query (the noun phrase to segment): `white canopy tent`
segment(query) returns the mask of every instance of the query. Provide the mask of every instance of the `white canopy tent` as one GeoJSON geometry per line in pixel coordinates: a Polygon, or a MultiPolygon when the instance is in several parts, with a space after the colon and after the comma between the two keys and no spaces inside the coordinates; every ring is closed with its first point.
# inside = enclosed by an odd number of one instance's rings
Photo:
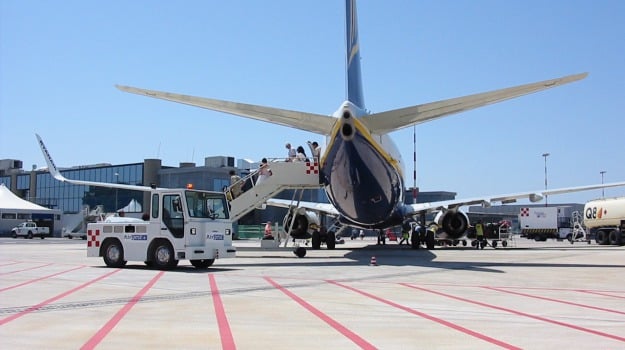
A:
{"type": "Polygon", "coordinates": [[[4,184],[0,184],[0,233],[8,233],[12,228],[25,221],[41,219],[47,221],[51,227],[51,232],[54,232],[56,224],[60,219],[60,210],[55,210],[44,207],[18,197],[8,188],[4,184]]]}
{"type": "Polygon", "coordinates": [[[0,184],[0,210],[9,209],[30,210],[34,210],[50,211],[52,210],[41,206],[20,198],[8,189],[4,184],[0,184]]]}
{"type": "Polygon", "coordinates": [[[138,202],[133,198],[129,203],[129,204],[124,207],[117,210],[117,212],[132,213],[142,212],[142,207],[140,203],[138,202]]]}

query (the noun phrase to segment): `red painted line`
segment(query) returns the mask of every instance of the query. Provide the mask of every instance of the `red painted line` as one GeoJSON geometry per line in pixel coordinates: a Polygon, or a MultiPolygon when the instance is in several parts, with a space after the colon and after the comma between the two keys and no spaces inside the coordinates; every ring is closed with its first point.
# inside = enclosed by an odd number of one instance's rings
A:
{"type": "MultiPolygon", "coordinates": [[[[563,288],[541,287],[514,286],[513,286],[496,286],[496,288],[506,289],[523,290],[553,291],[579,292],[616,293],[625,293],[625,291],[616,290],[593,290],[574,288],[563,288]]],[[[484,285],[455,284],[449,283],[420,283],[420,285],[435,286],[446,287],[469,288],[480,288],[484,285]]]]}
{"type": "Polygon", "coordinates": [[[236,347],[232,333],[229,324],[225,311],[223,303],[221,299],[214,275],[210,274],[208,276],[210,285],[211,293],[212,297],[219,329],[221,339],[222,349],[227,350],[232,350],[236,349],[236,347]]]}
{"type": "Polygon", "coordinates": [[[522,349],[515,346],[493,338],[453,323],[439,318],[393,302],[347,285],[345,285],[335,281],[326,281],[328,282],[352,291],[370,298],[380,302],[402,310],[445,326],[482,340],[507,349],[522,349]]]}
{"type": "Polygon", "coordinates": [[[596,295],[605,296],[615,298],[625,299],[625,296],[616,295],[610,294],[604,292],[600,292],[587,290],[578,290],[578,292],[596,295]]]}
{"type": "Polygon", "coordinates": [[[400,285],[427,292],[437,295],[485,307],[507,312],[513,314],[530,318],[558,325],[593,334],[617,340],[625,342],[625,338],[618,336],[601,332],[586,328],[550,319],[535,315],[530,314],[515,310],[484,303],[436,291],[401,282],[400,285]]]}
{"type": "Polygon", "coordinates": [[[510,291],[493,287],[483,286],[481,288],[492,290],[500,292],[532,298],[542,300],[580,307],[590,309],[607,312],[625,315],[625,312],[603,308],[577,303],[551,298],[539,296],[518,292],[510,291]]]}
{"type": "Polygon", "coordinates": [[[44,267],[51,265],[52,265],[52,263],[48,263],[48,264],[41,265],[33,267],[20,270],[12,271],[10,272],[0,273],[0,275],[6,275],[21,272],[36,269],[44,267]]]}
{"type": "Polygon", "coordinates": [[[326,323],[345,336],[357,345],[363,349],[378,349],[374,346],[330,317],[302,299],[287,289],[268,277],[264,277],[269,283],[282,292],[326,323]]]}
{"type": "Polygon", "coordinates": [[[56,296],[46,300],[36,305],[30,307],[25,310],[8,317],[0,320],[0,326],[5,324],[27,314],[37,310],[42,307],[66,296],[74,292],[86,287],[115,273],[120,271],[116,270],[111,272],[92,280],[81,285],[71,289],[56,296]]]}
{"type": "Polygon", "coordinates": [[[10,262],[12,263],[0,264],[0,267],[12,265],[18,264],[21,262],[10,262]]]}
{"type": "Polygon", "coordinates": [[[56,273],[38,278],[31,280],[23,282],[19,284],[3,288],[0,289],[0,292],[4,292],[4,291],[12,289],[26,285],[39,281],[56,276],[72,271],[84,268],[86,266],[80,266],[75,268],[74,268],[56,273]]]}
{"type": "Polygon", "coordinates": [[[92,337],[80,348],[83,349],[93,349],[108,335],[130,310],[153,286],[163,275],[166,271],[161,271],[153,278],[123,307],[92,337]]]}

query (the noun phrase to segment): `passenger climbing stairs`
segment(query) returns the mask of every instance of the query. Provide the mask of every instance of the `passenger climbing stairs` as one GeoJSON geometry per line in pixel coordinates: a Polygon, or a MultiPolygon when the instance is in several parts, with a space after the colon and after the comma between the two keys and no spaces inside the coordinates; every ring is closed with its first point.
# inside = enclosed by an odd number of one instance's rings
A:
{"type": "Polygon", "coordinates": [[[283,190],[294,189],[316,189],[321,188],[320,182],[319,165],[315,162],[295,162],[277,161],[267,163],[271,171],[271,175],[259,181],[258,171],[253,172],[249,175],[241,179],[244,184],[243,188],[247,188],[246,184],[250,183],[253,186],[235,198],[232,197],[231,187],[238,185],[234,184],[227,188],[226,193],[228,198],[231,198],[229,202],[230,206],[230,219],[237,220],[256,208],[262,208],[266,200],[276,195],[283,190]]]}

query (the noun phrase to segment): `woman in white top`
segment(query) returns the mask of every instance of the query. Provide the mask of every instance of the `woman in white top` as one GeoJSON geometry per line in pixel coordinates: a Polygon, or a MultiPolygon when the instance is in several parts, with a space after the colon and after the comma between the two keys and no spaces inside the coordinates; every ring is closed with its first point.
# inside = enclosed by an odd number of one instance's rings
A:
{"type": "Polygon", "coordinates": [[[256,182],[256,184],[258,184],[262,182],[272,175],[271,169],[269,167],[268,162],[266,158],[261,159],[261,163],[258,174],[258,178],[256,182]]]}
{"type": "Polygon", "coordinates": [[[303,147],[302,146],[298,146],[297,148],[296,161],[309,161],[305,153],[305,151],[303,147]]]}

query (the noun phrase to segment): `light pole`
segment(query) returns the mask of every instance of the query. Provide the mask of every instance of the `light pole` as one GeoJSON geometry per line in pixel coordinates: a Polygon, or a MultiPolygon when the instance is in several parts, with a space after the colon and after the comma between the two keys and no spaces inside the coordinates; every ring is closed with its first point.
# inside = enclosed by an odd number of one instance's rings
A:
{"type": "MultiPolygon", "coordinates": [[[[604,175],[606,172],[607,171],[603,170],[601,172],[600,170],[601,178],[601,183],[603,186],[604,182],[604,175]]],[[[604,188],[602,188],[602,198],[604,198],[605,197],[604,192],[604,188]]]]}
{"type": "MultiPolygon", "coordinates": [[[[547,191],[548,184],[547,179],[547,157],[551,154],[549,153],[543,153],[542,155],[544,158],[544,179],[545,191],[547,191]]],[[[548,203],[547,194],[545,194],[545,207],[549,206],[548,205],[548,203]]]]}
{"type": "MultiPolygon", "coordinates": [[[[118,188],[116,188],[115,191],[115,202],[114,211],[117,211],[118,199],[118,188]]],[[[118,183],[119,183],[118,179],[119,177],[119,173],[115,172],[114,175],[116,178],[115,182],[118,183]]]]}

